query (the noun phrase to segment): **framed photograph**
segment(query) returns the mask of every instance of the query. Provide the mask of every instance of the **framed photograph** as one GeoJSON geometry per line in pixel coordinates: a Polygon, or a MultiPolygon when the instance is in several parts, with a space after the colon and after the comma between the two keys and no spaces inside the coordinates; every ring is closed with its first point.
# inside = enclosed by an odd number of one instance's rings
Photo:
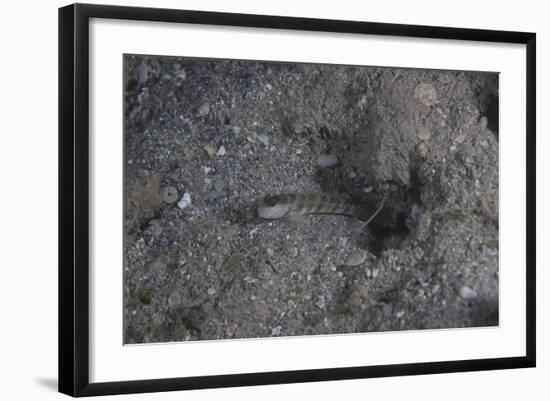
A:
{"type": "Polygon", "coordinates": [[[535,34],[531,33],[240,14],[77,4],[59,9],[59,391],[74,396],[84,396],[531,367],[535,365],[535,34]]]}

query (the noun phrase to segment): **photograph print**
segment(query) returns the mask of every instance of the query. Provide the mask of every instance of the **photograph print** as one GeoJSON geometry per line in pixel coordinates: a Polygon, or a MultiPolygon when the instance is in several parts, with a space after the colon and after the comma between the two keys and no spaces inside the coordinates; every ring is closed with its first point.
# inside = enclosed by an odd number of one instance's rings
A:
{"type": "Polygon", "coordinates": [[[499,76],[497,72],[445,70],[124,54],[124,247],[124,344],[133,344],[369,333],[414,330],[458,329],[499,325],[499,76]]]}

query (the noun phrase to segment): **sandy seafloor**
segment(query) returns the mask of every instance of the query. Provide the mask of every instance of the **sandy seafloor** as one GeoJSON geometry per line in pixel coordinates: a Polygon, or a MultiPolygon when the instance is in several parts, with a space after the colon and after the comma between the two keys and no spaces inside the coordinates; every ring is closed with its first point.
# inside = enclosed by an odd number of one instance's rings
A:
{"type": "Polygon", "coordinates": [[[124,343],[141,343],[487,326],[498,325],[498,74],[489,73],[243,61],[126,55],[124,64],[125,86],[124,343]],[[257,217],[257,200],[280,192],[335,194],[374,211],[385,198],[383,210],[366,229],[353,234],[362,221],[347,216],[313,215],[300,221],[262,220],[257,217]]]}

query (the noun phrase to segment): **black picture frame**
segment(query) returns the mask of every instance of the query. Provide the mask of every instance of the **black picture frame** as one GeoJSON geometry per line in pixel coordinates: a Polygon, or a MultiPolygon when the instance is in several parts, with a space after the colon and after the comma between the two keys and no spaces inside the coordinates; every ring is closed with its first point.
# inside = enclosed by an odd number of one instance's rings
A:
{"type": "Polygon", "coordinates": [[[333,20],[164,9],[79,4],[59,8],[59,342],[59,391],[72,396],[85,396],[227,387],[410,375],[535,367],[536,361],[535,278],[535,261],[536,227],[535,181],[536,61],[536,34],[532,33],[333,20]],[[527,153],[526,232],[526,355],[519,357],[467,360],[374,366],[357,366],[341,368],[270,372],[94,383],[89,382],[89,265],[89,140],[89,69],[89,22],[91,18],[151,21],[246,27],[362,34],[524,44],[526,48],[526,149],[527,153]]]}

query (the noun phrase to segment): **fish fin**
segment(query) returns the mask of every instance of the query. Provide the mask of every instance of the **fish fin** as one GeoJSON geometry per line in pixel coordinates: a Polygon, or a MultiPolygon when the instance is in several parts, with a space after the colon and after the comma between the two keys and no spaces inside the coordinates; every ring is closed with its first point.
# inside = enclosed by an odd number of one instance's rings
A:
{"type": "Polygon", "coordinates": [[[301,215],[296,215],[294,216],[290,216],[285,218],[287,221],[298,226],[303,226],[307,224],[309,220],[308,220],[307,216],[301,215]]]}

